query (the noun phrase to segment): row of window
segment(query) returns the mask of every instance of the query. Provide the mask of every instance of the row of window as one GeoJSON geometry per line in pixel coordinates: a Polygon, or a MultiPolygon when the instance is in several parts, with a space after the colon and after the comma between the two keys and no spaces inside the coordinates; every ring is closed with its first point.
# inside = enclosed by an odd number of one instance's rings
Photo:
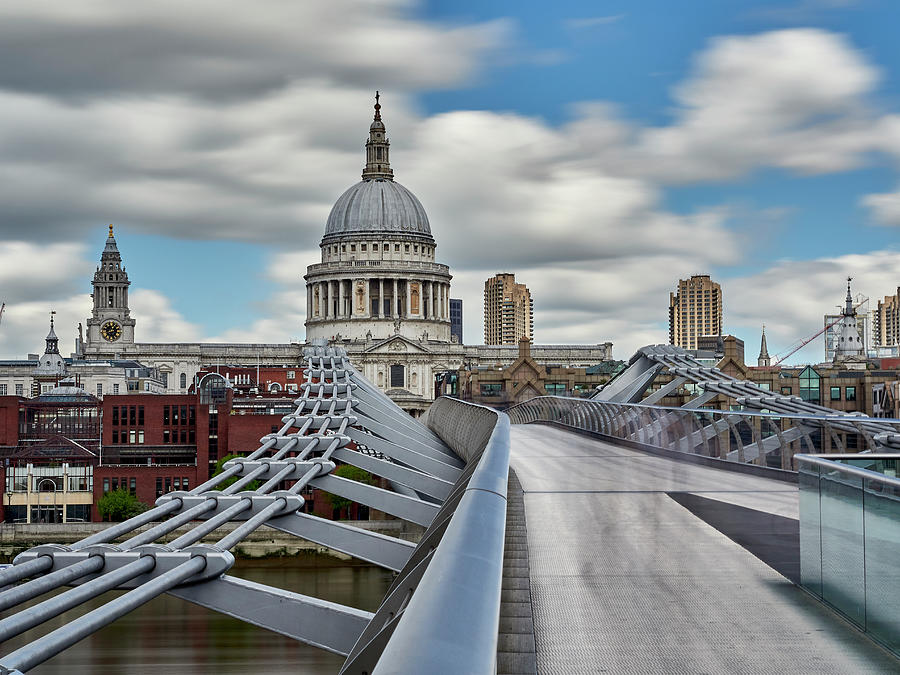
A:
{"type": "MultiPolygon", "coordinates": [[[[158,497],[174,490],[190,490],[190,482],[188,477],[156,477],[156,496],[158,497]]],[[[133,476],[131,477],[107,477],[103,478],[103,493],[120,489],[129,491],[132,495],[136,495],[137,487],[137,478],[133,476]]]]}
{"type": "Polygon", "coordinates": [[[112,426],[143,426],[145,423],[145,410],[144,405],[114,406],[112,409],[112,426]]]}
{"type": "Polygon", "coordinates": [[[103,477],[103,492],[115,491],[120,489],[129,491],[132,495],[136,495],[136,477],[103,477]]]}
{"type": "Polygon", "coordinates": [[[196,444],[196,433],[194,427],[184,428],[163,429],[163,443],[168,444],[172,443],[189,444],[196,444]]]}
{"type": "Polygon", "coordinates": [[[176,426],[183,425],[194,425],[196,420],[196,410],[194,405],[183,405],[179,406],[175,405],[170,406],[166,405],[163,409],[163,424],[176,426]]]}
{"type": "MultiPolygon", "coordinates": [[[[422,246],[422,253],[432,254],[432,249],[422,246]]],[[[372,251],[379,251],[379,243],[372,243],[372,251]]],[[[363,242],[360,246],[360,250],[364,252],[367,251],[367,244],[363,242]]],[[[386,252],[390,250],[390,245],[386,242],[382,250],[386,252]]],[[[347,244],[341,244],[341,252],[347,252],[347,244]]],[[[356,244],[350,244],[350,252],[356,252],[356,244]]],[[[394,244],[394,252],[400,252],[400,244],[394,244]]],[[[404,252],[410,252],[410,244],[404,244],[404,252]]],[[[419,245],[413,245],[413,253],[419,253],[419,245]]],[[[332,247],[332,253],[336,254],[338,250],[336,245],[332,247]]]]}
{"type": "Polygon", "coordinates": [[[157,498],[168,492],[182,490],[186,491],[190,489],[188,477],[156,477],[156,496],[157,498]]]}
{"type": "Polygon", "coordinates": [[[128,443],[133,444],[144,444],[144,429],[137,430],[133,429],[129,430],[121,429],[121,433],[119,429],[112,429],[112,444],[124,444],[128,443]]]}
{"type": "MultiPolygon", "coordinates": [[[[846,386],[844,394],[844,401],[856,401],[856,386],[846,386]]],[[[830,389],[830,401],[841,401],[841,387],[837,386],[832,386],[830,389]]]]}
{"type": "MultiPolygon", "coordinates": [[[[96,388],[96,394],[99,399],[103,397],[103,383],[97,383],[96,388]]],[[[113,383],[113,392],[111,393],[118,395],[120,392],[120,385],[117,383],[113,383]]],[[[132,390],[132,384],[137,385],[137,383],[133,383],[129,382],[129,390],[132,390]]],[[[149,382],[148,385],[149,388],[149,382]]]]}
{"type": "MultiPolygon", "coordinates": [[[[31,475],[31,492],[63,492],[65,476],[61,475],[31,475]]],[[[68,475],[68,492],[89,492],[93,490],[92,475],[68,475]]],[[[6,492],[29,492],[29,475],[19,472],[7,476],[6,487],[6,492]]]]}

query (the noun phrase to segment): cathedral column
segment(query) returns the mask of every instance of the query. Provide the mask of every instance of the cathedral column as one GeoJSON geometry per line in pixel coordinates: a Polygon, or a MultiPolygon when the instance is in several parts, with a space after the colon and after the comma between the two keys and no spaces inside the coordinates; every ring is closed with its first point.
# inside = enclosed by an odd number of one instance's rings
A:
{"type": "Polygon", "coordinates": [[[380,318],[384,318],[384,279],[380,277],[379,282],[379,288],[378,311],[377,316],[380,318]]]}
{"type": "Polygon", "coordinates": [[[307,292],[307,307],[306,311],[307,319],[312,318],[312,308],[313,310],[312,301],[312,289],[310,284],[307,284],[306,288],[307,292]]]}
{"type": "Polygon", "coordinates": [[[337,318],[344,318],[344,285],[343,280],[336,280],[336,295],[337,305],[335,314],[337,318]]]}
{"type": "Polygon", "coordinates": [[[326,307],[325,314],[326,318],[333,318],[332,301],[332,281],[326,281],[326,307]]]}
{"type": "Polygon", "coordinates": [[[441,319],[448,319],[448,293],[449,289],[446,284],[440,284],[441,298],[441,319]]]}
{"type": "Polygon", "coordinates": [[[426,281],[427,286],[428,308],[426,318],[429,319],[434,319],[434,300],[433,296],[434,288],[434,281],[426,281]]]}
{"type": "Polygon", "coordinates": [[[405,318],[411,318],[411,279],[408,278],[406,281],[406,298],[407,302],[406,305],[405,318]]]}
{"type": "Polygon", "coordinates": [[[394,318],[399,318],[399,305],[398,286],[398,282],[397,278],[393,278],[393,296],[392,300],[393,308],[393,314],[394,318]]]}

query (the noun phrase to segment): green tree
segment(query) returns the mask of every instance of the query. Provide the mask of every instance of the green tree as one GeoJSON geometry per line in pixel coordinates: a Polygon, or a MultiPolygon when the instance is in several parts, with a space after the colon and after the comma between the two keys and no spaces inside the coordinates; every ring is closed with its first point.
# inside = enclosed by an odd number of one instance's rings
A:
{"type": "MultiPolygon", "coordinates": [[[[225,470],[224,465],[227,461],[237,458],[243,458],[243,455],[233,454],[229,454],[218,460],[216,466],[213,476],[214,477],[220,474],[225,470]]],[[[222,490],[240,480],[238,476],[234,476],[227,479],[215,486],[214,490],[222,490]]],[[[258,480],[254,480],[244,486],[243,490],[253,491],[261,486],[262,482],[258,480]]]]}
{"type": "Polygon", "coordinates": [[[98,502],[97,505],[98,510],[103,519],[116,522],[123,521],[140,514],[148,508],[148,505],[142,502],[127,490],[118,489],[104,494],[98,502]]]}
{"type": "MultiPolygon", "coordinates": [[[[362,469],[348,464],[344,464],[336,468],[332,473],[333,475],[366,484],[373,484],[373,475],[362,469]]],[[[335,494],[330,493],[328,496],[333,509],[340,510],[349,508],[353,502],[350,500],[335,494]]]]}

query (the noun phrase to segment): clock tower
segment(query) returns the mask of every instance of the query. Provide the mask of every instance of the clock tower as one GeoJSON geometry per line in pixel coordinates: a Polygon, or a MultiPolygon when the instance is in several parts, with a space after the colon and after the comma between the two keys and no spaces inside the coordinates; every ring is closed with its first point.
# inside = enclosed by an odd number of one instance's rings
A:
{"type": "Polygon", "coordinates": [[[93,302],[92,315],[87,321],[87,333],[84,348],[85,353],[108,353],[117,351],[120,346],[133,344],[135,320],[131,318],[128,303],[128,289],[130,282],[122,263],[121,258],[113,232],[113,225],[109,225],[109,232],[99,266],[94,275],[92,283],[93,291],[93,302]]]}

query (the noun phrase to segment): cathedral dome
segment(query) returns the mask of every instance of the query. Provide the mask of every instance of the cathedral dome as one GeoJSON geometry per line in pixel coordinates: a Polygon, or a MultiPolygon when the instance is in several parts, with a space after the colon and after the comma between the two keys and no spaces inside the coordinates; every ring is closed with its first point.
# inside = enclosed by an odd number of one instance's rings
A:
{"type": "Polygon", "coordinates": [[[347,235],[370,234],[404,234],[433,240],[427,215],[422,205],[412,192],[400,184],[390,179],[367,179],[356,184],[343,193],[332,209],[327,221],[324,241],[347,235]]]}
{"type": "Polygon", "coordinates": [[[334,205],[327,220],[323,244],[348,236],[371,235],[406,235],[434,243],[426,213],[422,205],[412,192],[394,180],[389,157],[390,145],[381,116],[380,96],[376,91],[375,115],[369,130],[369,138],[366,143],[366,164],[363,170],[361,181],[344,192],[334,205]]]}

